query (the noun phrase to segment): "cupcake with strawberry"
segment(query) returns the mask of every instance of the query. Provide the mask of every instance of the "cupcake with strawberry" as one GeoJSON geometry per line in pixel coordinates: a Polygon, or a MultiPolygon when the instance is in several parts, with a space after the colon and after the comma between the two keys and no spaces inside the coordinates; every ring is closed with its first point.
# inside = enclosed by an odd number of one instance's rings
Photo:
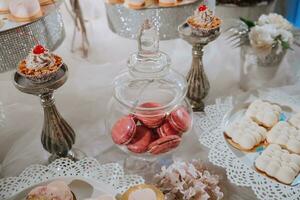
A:
{"type": "Polygon", "coordinates": [[[41,45],[36,45],[31,51],[27,57],[19,63],[18,69],[18,73],[35,83],[43,83],[48,81],[54,78],[61,67],[63,63],[62,58],[52,53],[47,49],[41,45]]]}
{"type": "Polygon", "coordinates": [[[212,11],[205,5],[200,5],[196,11],[195,11],[193,16],[192,16],[187,19],[187,24],[191,27],[193,34],[204,37],[208,36],[217,32],[220,30],[221,20],[219,17],[215,16],[214,15],[212,11]]]}

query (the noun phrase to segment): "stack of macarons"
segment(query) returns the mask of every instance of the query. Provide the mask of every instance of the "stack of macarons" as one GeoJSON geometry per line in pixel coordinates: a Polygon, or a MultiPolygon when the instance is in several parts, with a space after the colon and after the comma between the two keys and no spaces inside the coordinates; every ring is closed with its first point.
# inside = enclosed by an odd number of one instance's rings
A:
{"type": "Polygon", "coordinates": [[[135,112],[134,114],[130,114],[122,117],[113,125],[111,132],[112,139],[115,144],[120,145],[125,145],[129,151],[139,154],[147,152],[154,155],[165,153],[179,146],[181,142],[181,137],[184,133],[188,131],[191,126],[192,119],[186,108],[182,106],[179,106],[172,110],[169,114],[160,109],[162,107],[160,104],[153,102],[149,102],[140,105],[139,108],[147,108],[144,110],[135,112]]]}

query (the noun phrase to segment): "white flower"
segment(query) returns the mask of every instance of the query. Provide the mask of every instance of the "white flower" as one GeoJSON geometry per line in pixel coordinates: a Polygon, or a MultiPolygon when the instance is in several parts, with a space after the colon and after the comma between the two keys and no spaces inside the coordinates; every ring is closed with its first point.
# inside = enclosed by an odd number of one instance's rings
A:
{"type": "Polygon", "coordinates": [[[251,45],[258,54],[262,56],[266,56],[271,53],[272,49],[277,46],[277,50],[276,53],[278,54],[282,52],[283,50],[281,42],[287,42],[290,47],[293,43],[293,34],[289,31],[285,29],[276,27],[276,25],[274,24],[266,24],[258,26],[259,25],[257,25],[250,30],[249,37],[250,43],[251,45]]]}
{"type": "Polygon", "coordinates": [[[258,21],[257,20],[257,25],[262,26],[267,24],[271,24],[275,26],[277,29],[292,30],[292,26],[290,22],[288,22],[285,18],[278,14],[274,13],[270,13],[269,15],[261,15],[258,21]]]}
{"type": "Polygon", "coordinates": [[[179,161],[174,163],[167,168],[165,167],[162,168],[162,172],[156,176],[156,184],[159,188],[165,195],[168,200],[180,199],[181,200],[203,200],[214,199],[218,200],[223,198],[223,194],[220,190],[219,183],[219,177],[210,173],[210,172],[205,169],[203,164],[199,161],[194,160],[190,163],[184,162],[179,161]]]}
{"type": "Polygon", "coordinates": [[[278,35],[279,35],[281,36],[281,40],[285,42],[288,42],[290,46],[291,45],[293,44],[293,34],[289,31],[283,29],[279,29],[278,31],[278,35]]]}
{"type": "Polygon", "coordinates": [[[277,32],[276,28],[272,25],[266,24],[267,25],[260,26],[256,26],[252,28],[249,34],[249,38],[251,46],[259,53],[265,55],[269,54],[271,52],[277,32]]]}

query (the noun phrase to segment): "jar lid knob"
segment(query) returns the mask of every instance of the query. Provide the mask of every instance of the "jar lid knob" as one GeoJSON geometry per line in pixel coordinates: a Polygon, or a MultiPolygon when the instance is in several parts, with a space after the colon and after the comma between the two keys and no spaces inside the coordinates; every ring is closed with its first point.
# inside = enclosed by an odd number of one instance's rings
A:
{"type": "Polygon", "coordinates": [[[159,33],[157,29],[149,19],[146,19],[142,25],[138,35],[138,55],[141,56],[146,56],[144,57],[152,56],[159,53],[159,33]]]}

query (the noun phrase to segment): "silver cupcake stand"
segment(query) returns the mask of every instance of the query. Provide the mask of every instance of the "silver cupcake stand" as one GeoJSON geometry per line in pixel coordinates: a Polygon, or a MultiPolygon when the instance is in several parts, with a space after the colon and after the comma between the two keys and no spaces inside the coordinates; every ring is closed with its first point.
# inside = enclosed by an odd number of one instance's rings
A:
{"type": "Polygon", "coordinates": [[[13,82],[16,88],[22,92],[33,95],[39,96],[44,112],[44,123],[42,131],[41,140],[44,149],[50,153],[51,155],[48,160],[50,162],[58,158],[63,157],[67,157],[73,160],[77,160],[80,158],[85,156],[81,151],[72,149],[72,147],[75,142],[75,133],[71,126],[66,122],[57,109],[55,105],[54,91],[60,88],[67,81],[68,75],[68,67],[64,63],[56,74],[50,81],[43,83],[35,83],[25,77],[21,75],[17,72],[14,73],[13,78],[13,82]]]}
{"type": "MultiPolygon", "coordinates": [[[[18,90],[24,93],[38,96],[40,98],[44,113],[44,122],[41,137],[43,148],[51,154],[48,160],[50,162],[61,157],[68,157],[74,160],[86,156],[78,150],[71,148],[75,142],[75,133],[71,126],[66,122],[59,112],[55,104],[54,95],[54,91],[60,88],[67,81],[68,75],[68,69],[66,64],[63,64],[59,70],[51,80],[43,83],[35,83],[23,76],[16,71],[13,75],[13,83],[18,90]]],[[[12,69],[16,69],[20,61],[25,58],[33,47],[38,43],[53,51],[63,42],[65,35],[64,27],[62,17],[58,10],[58,6],[62,3],[59,0],[58,2],[47,7],[43,16],[35,21],[28,23],[18,23],[12,24],[10,28],[5,27],[3,31],[0,32],[0,41],[1,45],[0,52],[0,72],[6,71],[12,69]]]]}

